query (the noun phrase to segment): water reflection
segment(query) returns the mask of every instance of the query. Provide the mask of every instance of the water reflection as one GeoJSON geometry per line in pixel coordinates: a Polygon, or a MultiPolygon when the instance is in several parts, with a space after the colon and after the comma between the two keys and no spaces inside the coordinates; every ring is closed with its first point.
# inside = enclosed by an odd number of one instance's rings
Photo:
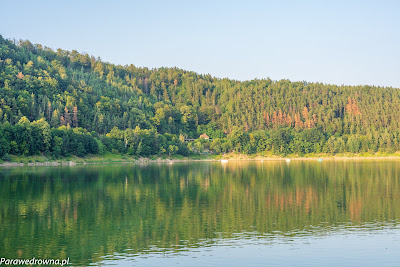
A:
{"type": "Polygon", "coordinates": [[[162,164],[55,167],[38,167],[1,169],[0,174],[0,256],[8,258],[70,258],[74,265],[120,260],[130,258],[186,253],[219,247],[245,247],[259,244],[264,245],[289,244],[295,240],[324,237],[333,233],[337,235],[362,234],[390,232],[397,227],[400,212],[399,161],[306,162],[302,161],[280,162],[230,162],[222,165],[218,162],[162,164]]]}

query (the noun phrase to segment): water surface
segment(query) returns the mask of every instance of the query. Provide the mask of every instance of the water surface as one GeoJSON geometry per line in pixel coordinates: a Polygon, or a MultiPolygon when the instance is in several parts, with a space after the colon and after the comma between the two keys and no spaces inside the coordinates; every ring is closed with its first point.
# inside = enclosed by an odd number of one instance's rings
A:
{"type": "Polygon", "coordinates": [[[278,161],[239,161],[223,164],[215,162],[73,166],[69,167],[46,167],[0,168],[0,257],[11,258],[70,258],[71,265],[198,266],[368,266],[399,266],[400,238],[400,160],[367,160],[363,161],[293,161],[289,163],[278,161]]]}

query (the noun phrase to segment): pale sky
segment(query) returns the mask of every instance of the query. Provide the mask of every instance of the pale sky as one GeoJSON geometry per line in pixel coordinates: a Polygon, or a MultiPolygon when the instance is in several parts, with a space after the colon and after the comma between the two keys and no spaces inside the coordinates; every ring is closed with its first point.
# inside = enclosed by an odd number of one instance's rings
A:
{"type": "Polygon", "coordinates": [[[0,34],[6,38],[25,39],[51,47],[84,52],[115,64],[130,64],[152,68],[157,67],[177,67],[222,78],[245,80],[257,78],[288,79],[296,81],[321,82],[342,85],[374,85],[400,87],[400,1],[350,1],[250,1],[207,1],[173,1],[82,1],[31,1],[22,0],[16,1],[2,0],[0,6],[0,34]]]}

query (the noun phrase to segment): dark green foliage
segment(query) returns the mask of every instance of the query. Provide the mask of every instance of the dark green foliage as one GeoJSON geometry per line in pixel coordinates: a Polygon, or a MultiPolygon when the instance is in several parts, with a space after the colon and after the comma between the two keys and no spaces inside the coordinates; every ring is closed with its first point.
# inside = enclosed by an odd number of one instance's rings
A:
{"type": "Polygon", "coordinates": [[[1,138],[0,141],[0,157],[2,157],[7,154],[8,154],[10,150],[10,146],[6,139],[5,138],[1,138]]]}
{"type": "Polygon", "coordinates": [[[291,130],[287,128],[282,128],[271,131],[270,135],[272,147],[272,151],[278,154],[283,154],[290,153],[289,145],[292,141],[292,137],[290,132],[291,130]]]}
{"type": "Polygon", "coordinates": [[[38,44],[33,45],[28,41],[13,42],[0,37],[0,156],[7,154],[24,155],[48,154],[57,158],[61,156],[94,154],[110,152],[124,153],[134,156],[187,154],[211,150],[216,153],[235,151],[249,154],[270,151],[276,154],[338,153],[345,152],[394,152],[399,150],[400,110],[400,93],[399,89],[364,86],[339,86],[305,82],[275,81],[268,79],[241,82],[227,79],[220,79],[175,68],[152,69],[115,65],[103,62],[98,58],[74,51],[54,50],[38,44]],[[184,139],[196,139],[205,132],[212,140],[206,141],[197,140],[189,145],[184,139]]]}
{"type": "Polygon", "coordinates": [[[2,156],[2,160],[5,161],[11,161],[11,158],[9,154],[7,153],[6,153],[2,156]]]}

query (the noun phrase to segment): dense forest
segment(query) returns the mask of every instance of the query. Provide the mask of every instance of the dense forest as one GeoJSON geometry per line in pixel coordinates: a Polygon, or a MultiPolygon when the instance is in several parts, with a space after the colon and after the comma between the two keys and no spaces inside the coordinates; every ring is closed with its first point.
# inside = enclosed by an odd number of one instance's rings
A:
{"type": "Polygon", "coordinates": [[[44,155],[56,158],[72,155],[83,156],[89,154],[118,153],[136,156],[165,155],[171,156],[175,154],[186,155],[205,152],[214,153],[238,152],[248,154],[260,153],[287,154],[327,153],[394,152],[400,149],[400,91],[395,88],[364,86],[342,86],[284,80],[276,81],[269,79],[242,81],[223,79],[175,68],[141,68],[130,65],[121,66],[104,62],[99,58],[75,51],[53,50],[45,46],[27,41],[6,40],[0,34],[0,158],[8,161],[11,155],[44,155]],[[210,139],[198,138],[205,133],[210,139]]]}

